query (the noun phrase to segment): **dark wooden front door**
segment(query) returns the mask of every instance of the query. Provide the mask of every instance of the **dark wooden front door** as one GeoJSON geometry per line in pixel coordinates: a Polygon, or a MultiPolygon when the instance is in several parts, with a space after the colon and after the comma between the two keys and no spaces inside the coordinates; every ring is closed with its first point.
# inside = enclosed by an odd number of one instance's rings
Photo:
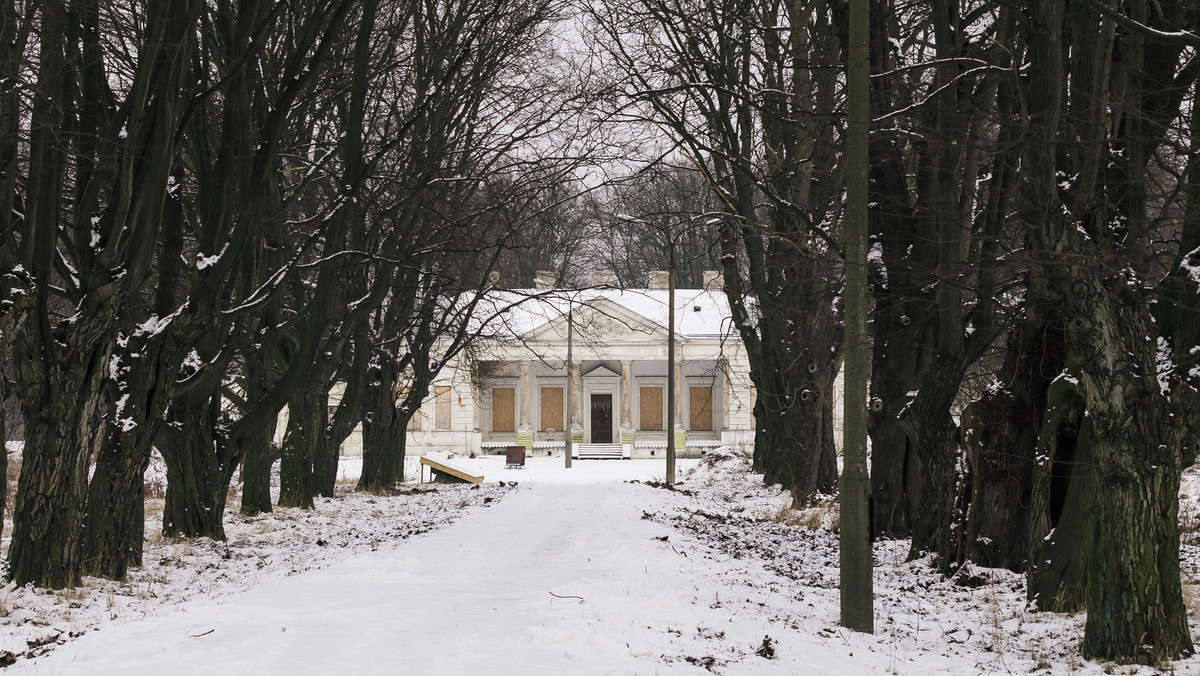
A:
{"type": "Polygon", "coordinates": [[[612,443],[613,439],[612,432],[612,394],[591,394],[591,443],[612,443]]]}

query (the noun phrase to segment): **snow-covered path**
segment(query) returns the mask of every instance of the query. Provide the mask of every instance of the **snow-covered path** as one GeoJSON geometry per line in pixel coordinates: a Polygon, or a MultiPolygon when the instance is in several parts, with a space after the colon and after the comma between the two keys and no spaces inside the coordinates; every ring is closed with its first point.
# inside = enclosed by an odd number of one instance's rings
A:
{"type": "Polygon", "coordinates": [[[352,492],[320,503],[314,512],[280,510],[269,517],[231,518],[231,543],[154,543],[155,554],[128,585],[91,579],[81,593],[0,589],[0,606],[13,608],[0,630],[16,626],[31,645],[4,674],[364,674],[524,676],[530,674],[719,674],[734,676],[1069,674],[1200,674],[1200,657],[1159,667],[1085,662],[1077,654],[1085,616],[1028,612],[1022,575],[966,565],[961,576],[944,580],[923,562],[906,562],[907,541],[876,542],[875,636],[840,629],[836,535],[811,523],[831,516],[822,506],[802,513],[781,509],[789,498],[746,472],[747,459],[731,455],[681,463],[679,491],[661,489],[662,463],[585,461],[568,471],[552,458],[532,458],[524,470],[506,470],[500,457],[454,460],[488,479],[485,487],[409,487],[409,492],[384,499],[352,492]]]}
{"type": "Polygon", "coordinates": [[[654,489],[617,483],[523,485],[489,509],[479,510],[450,527],[406,542],[393,551],[377,552],[222,599],[195,601],[155,621],[106,627],[19,666],[42,673],[290,673],[521,674],[657,673],[662,668],[700,674],[703,670],[690,663],[656,664],[681,629],[695,633],[697,622],[696,589],[690,581],[692,562],[671,549],[667,527],[641,518],[644,506],[629,498],[638,494],[654,502],[654,489]]]}

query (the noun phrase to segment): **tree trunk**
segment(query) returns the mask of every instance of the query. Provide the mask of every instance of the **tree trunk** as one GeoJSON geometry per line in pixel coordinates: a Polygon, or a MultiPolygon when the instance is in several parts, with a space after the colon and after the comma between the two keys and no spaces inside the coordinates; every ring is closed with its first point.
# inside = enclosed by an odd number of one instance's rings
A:
{"type": "Polygon", "coordinates": [[[220,461],[229,454],[224,448],[226,441],[218,432],[220,396],[215,393],[207,395],[197,392],[186,397],[184,401],[173,405],[172,420],[182,423],[181,428],[163,439],[167,442],[160,446],[167,468],[167,488],[163,519],[163,535],[167,537],[209,537],[215,540],[224,540],[223,517],[232,471],[220,461]]]}
{"type": "Polygon", "coordinates": [[[124,581],[127,568],[141,566],[144,536],[144,475],[149,463],[152,435],[147,438],[145,433],[124,433],[118,425],[110,421],[105,424],[106,430],[87,497],[87,509],[83,523],[81,545],[81,570],[83,574],[124,581]]]}
{"type": "MultiPolygon", "coordinates": [[[[830,476],[828,457],[833,452],[832,415],[832,380],[827,371],[805,372],[803,377],[759,364],[758,396],[754,410],[756,426],[754,469],[763,473],[766,484],[780,484],[792,493],[794,505],[806,504],[823,488],[830,487],[836,478],[830,476]]],[[[779,364],[779,360],[767,356],[764,362],[779,364]]],[[[764,354],[774,354],[768,350],[764,350],[764,354]]]]}
{"type": "Polygon", "coordinates": [[[104,434],[88,494],[81,541],[82,573],[122,581],[127,568],[140,566],[144,536],[144,478],[175,371],[170,365],[174,362],[163,352],[156,359],[142,343],[140,358],[132,358],[130,354],[139,350],[122,350],[123,359],[110,366],[110,370],[121,369],[117,407],[104,423],[104,434]],[[128,366],[121,363],[130,359],[128,366]]]}
{"type": "Polygon", "coordinates": [[[252,516],[262,513],[270,513],[272,509],[270,486],[271,473],[275,458],[275,449],[273,443],[273,429],[265,429],[261,432],[249,435],[244,441],[244,455],[242,469],[242,495],[240,513],[246,516],[252,516]]]}
{"type": "Polygon", "coordinates": [[[937,555],[937,568],[946,575],[961,561],[963,517],[959,512],[959,496],[965,485],[965,467],[961,460],[959,429],[950,415],[950,406],[957,393],[962,376],[962,357],[947,357],[943,368],[928,370],[915,398],[900,419],[917,454],[920,472],[920,485],[917,515],[914,521],[909,558],[914,560],[927,552],[937,555]]]}
{"type": "MultiPolygon", "coordinates": [[[[347,383],[346,389],[334,415],[322,429],[318,439],[314,457],[313,480],[313,489],[316,495],[329,498],[334,497],[334,491],[337,479],[341,445],[352,432],[361,416],[361,397],[354,392],[360,388],[358,384],[347,383]]],[[[321,393],[320,406],[323,410],[327,410],[329,405],[328,391],[321,393]]]]}
{"type": "MultiPolygon", "coordinates": [[[[325,429],[327,422],[325,400],[320,389],[325,378],[319,378],[317,383],[311,379],[293,395],[288,407],[289,413],[287,430],[284,436],[280,466],[280,506],[312,509],[315,490],[313,476],[318,447],[325,436],[325,429]]],[[[318,368],[316,372],[324,371],[318,368]]]]}
{"type": "MultiPolygon", "coordinates": [[[[1026,569],[1028,561],[1044,560],[1040,555],[1029,556],[1031,546],[1041,540],[1030,538],[1029,522],[1036,450],[1051,381],[1060,373],[1066,348],[1061,328],[1031,318],[1019,323],[1008,339],[1004,364],[992,385],[982,397],[971,404],[963,416],[964,438],[970,470],[972,499],[965,540],[967,559],[986,567],[1001,567],[1018,572],[1026,569]]],[[[1037,315],[1036,302],[1026,301],[1027,315],[1037,315]]]]}
{"type": "MultiPolygon", "coordinates": [[[[249,434],[242,442],[243,446],[241,515],[251,516],[272,511],[270,487],[271,472],[275,457],[273,442],[275,427],[274,423],[257,432],[249,434]]],[[[260,400],[270,387],[271,368],[268,356],[273,352],[267,348],[246,356],[245,391],[248,406],[260,400]]],[[[268,309],[268,322],[273,321],[274,312],[268,309]]]]}
{"type": "Polygon", "coordinates": [[[1037,461],[1032,473],[1028,528],[1029,563],[1027,577],[1027,596],[1037,609],[1054,612],[1077,612],[1085,608],[1086,580],[1089,565],[1085,557],[1091,549],[1086,520],[1095,498],[1096,480],[1090,438],[1090,421],[1085,413],[1085,404],[1077,389],[1067,380],[1059,380],[1047,392],[1047,405],[1036,453],[1037,461]]]}
{"type": "MultiPolygon", "coordinates": [[[[6,389],[6,375],[0,371],[0,539],[3,539],[3,523],[6,512],[8,492],[8,441],[6,419],[7,401],[8,397],[6,389]]],[[[6,359],[0,363],[0,368],[7,368],[8,356],[7,342],[4,337],[0,337],[0,342],[5,343],[1,346],[6,359]]]]}
{"type": "Polygon", "coordinates": [[[830,495],[837,494],[839,485],[837,440],[834,423],[834,401],[832,382],[829,391],[823,398],[827,405],[822,405],[820,413],[822,420],[821,432],[823,436],[818,468],[817,491],[823,494],[830,495]]]}
{"type": "Polygon", "coordinates": [[[359,490],[378,494],[387,492],[403,479],[404,446],[407,418],[397,426],[398,418],[393,393],[397,376],[395,360],[385,359],[378,384],[370,388],[367,397],[370,403],[367,418],[363,424],[363,468],[358,486],[359,490]]]}
{"type": "Polygon", "coordinates": [[[22,400],[25,445],[13,515],[14,526],[9,551],[8,577],[16,584],[55,588],[74,587],[80,580],[79,553],[80,530],[87,491],[90,427],[95,419],[99,365],[70,364],[52,368],[33,364],[41,350],[31,352],[22,345],[31,335],[19,339],[15,366],[19,384],[26,390],[22,400]],[[32,386],[35,382],[40,386],[35,392],[32,386]]]}
{"type": "Polygon", "coordinates": [[[898,319],[904,312],[888,310],[894,303],[891,290],[877,281],[872,326],[873,331],[868,432],[870,437],[870,476],[874,535],[888,537],[905,537],[910,536],[920,488],[920,467],[907,434],[898,422],[908,400],[907,393],[916,381],[920,342],[914,334],[920,329],[911,325],[902,326],[898,319]]]}
{"type": "Polygon", "coordinates": [[[1193,653],[1182,595],[1179,558],[1178,495],[1181,472],[1181,437],[1177,424],[1168,418],[1170,407],[1156,377],[1156,359],[1153,322],[1143,298],[1122,279],[1101,279],[1107,267],[1096,265],[1096,277],[1076,279],[1067,303],[1071,349],[1068,355],[1068,370],[1078,370],[1090,424],[1091,467],[1096,474],[1095,501],[1085,517],[1088,614],[1083,646],[1086,657],[1113,659],[1143,656],[1152,663],[1193,653]]]}

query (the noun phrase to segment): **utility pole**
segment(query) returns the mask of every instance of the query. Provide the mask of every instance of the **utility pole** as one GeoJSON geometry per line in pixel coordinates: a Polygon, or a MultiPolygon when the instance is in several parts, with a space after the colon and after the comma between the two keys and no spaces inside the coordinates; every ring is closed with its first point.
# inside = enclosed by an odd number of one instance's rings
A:
{"type": "Polygon", "coordinates": [[[667,382],[667,419],[666,474],[665,482],[669,485],[674,485],[676,476],[675,419],[676,388],[675,367],[675,270],[674,241],[672,237],[669,244],[668,263],[668,337],[667,382]]]}
{"type": "Polygon", "coordinates": [[[566,418],[565,441],[565,469],[571,469],[572,463],[573,407],[572,384],[573,344],[573,302],[569,307],[567,318],[568,322],[567,333],[566,379],[565,390],[566,418]]]}
{"type": "Polygon", "coordinates": [[[849,112],[846,154],[845,281],[844,384],[843,471],[839,484],[841,625],[855,631],[873,633],[873,556],[868,517],[868,477],[866,465],[866,421],[867,377],[866,320],[868,308],[867,285],[867,223],[869,148],[869,0],[849,0],[849,56],[847,82],[849,112]]]}

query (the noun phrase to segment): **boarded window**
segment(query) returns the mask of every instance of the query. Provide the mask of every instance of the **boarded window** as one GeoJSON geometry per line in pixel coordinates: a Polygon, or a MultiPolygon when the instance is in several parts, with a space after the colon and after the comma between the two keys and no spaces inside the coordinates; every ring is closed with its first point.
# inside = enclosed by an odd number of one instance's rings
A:
{"type": "Polygon", "coordinates": [[[451,388],[448,386],[439,386],[435,388],[435,425],[437,429],[444,430],[450,429],[451,425],[451,388]]]}
{"type": "Polygon", "coordinates": [[[560,387],[540,387],[540,416],[539,429],[544,430],[549,429],[564,430],[564,389],[560,387]]]}
{"type": "Polygon", "coordinates": [[[640,391],[640,425],[639,430],[664,430],[663,419],[664,415],[663,398],[664,388],[659,386],[641,386],[640,391]]]}
{"type": "Polygon", "coordinates": [[[690,430],[713,430],[712,387],[689,387],[690,415],[690,430]]]}
{"type": "Polygon", "coordinates": [[[510,432],[515,431],[514,416],[515,388],[511,387],[494,387],[492,391],[492,432],[510,432]]]}

